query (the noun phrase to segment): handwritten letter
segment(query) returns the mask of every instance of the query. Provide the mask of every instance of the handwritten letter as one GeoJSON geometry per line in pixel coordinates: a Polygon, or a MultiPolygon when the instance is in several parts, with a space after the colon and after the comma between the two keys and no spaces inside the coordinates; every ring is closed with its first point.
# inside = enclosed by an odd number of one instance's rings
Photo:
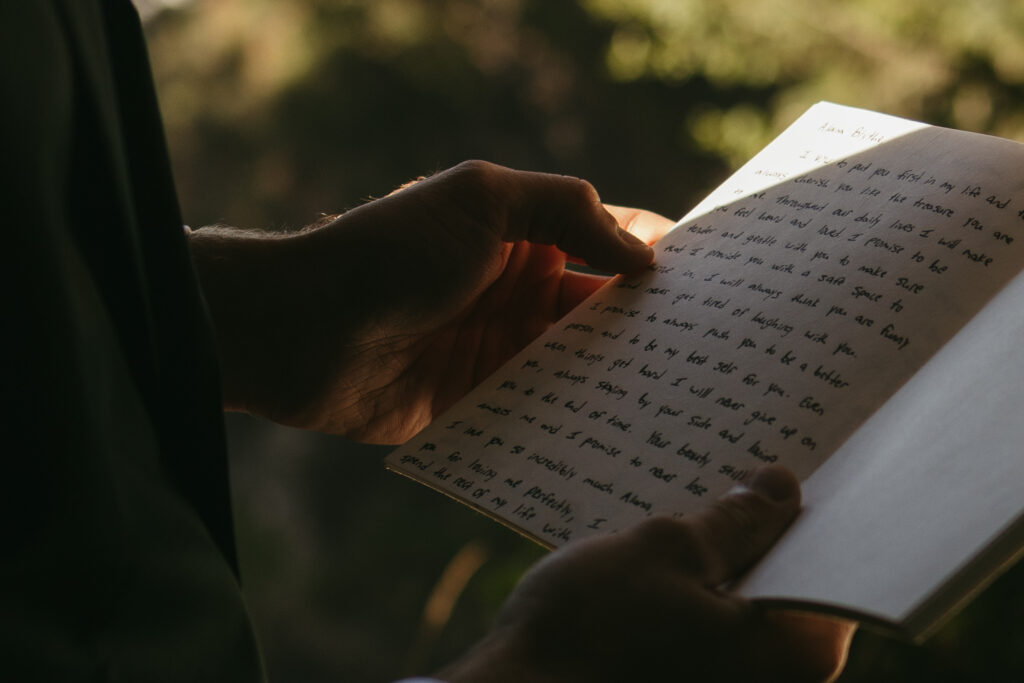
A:
{"type": "Polygon", "coordinates": [[[806,478],[1024,265],[1024,184],[998,170],[1024,166],[1024,146],[829,104],[817,105],[687,215],[656,247],[656,262],[640,275],[616,278],[552,328],[424,432],[389,458],[390,466],[508,522],[547,545],[617,530],[653,514],[683,515],[707,504],[763,463],[780,462],[806,478]]]}

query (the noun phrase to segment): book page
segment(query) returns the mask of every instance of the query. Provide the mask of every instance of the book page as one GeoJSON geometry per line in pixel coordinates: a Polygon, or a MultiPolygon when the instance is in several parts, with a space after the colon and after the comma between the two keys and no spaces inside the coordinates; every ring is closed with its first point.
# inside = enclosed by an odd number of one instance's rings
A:
{"type": "Polygon", "coordinates": [[[737,588],[743,595],[787,603],[808,602],[900,624],[907,635],[921,637],[967,596],[985,585],[1020,552],[1024,514],[1024,426],[1020,411],[1024,401],[1024,360],[1019,347],[1024,334],[1024,274],[1018,275],[803,484],[804,513],[737,588]]]}
{"type": "Polygon", "coordinates": [[[656,262],[642,274],[614,279],[388,460],[390,466],[508,522],[548,546],[619,529],[655,514],[685,515],[717,497],[759,465],[778,461],[805,479],[1020,269],[1024,197],[1016,172],[1024,160],[1021,145],[829,104],[818,104],[679,222],[675,230],[656,245],[656,262]]]}

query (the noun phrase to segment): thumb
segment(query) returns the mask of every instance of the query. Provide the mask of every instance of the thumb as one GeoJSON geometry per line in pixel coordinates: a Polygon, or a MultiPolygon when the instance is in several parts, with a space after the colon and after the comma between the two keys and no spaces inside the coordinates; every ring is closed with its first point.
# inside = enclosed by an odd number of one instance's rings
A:
{"type": "Polygon", "coordinates": [[[702,565],[704,584],[713,588],[736,576],[761,556],[781,534],[801,508],[799,483],[791,473],[781,466],[771,465],[757,469],[744,485],[724,495],[709,507],[689,518],[699,536],[703,536],[705,552],[702,565]]]}
{"type": "MultiPolygon", "coordinates": [[[[554,244],[562,251],[585,262],[596,269],[611,273],[636,271],[650,264],[655,254],[645,242],[620,225],[617,216],[607,210],[593,186],[580,178],[524,171],[510,171],[502,178],[509,186],[504,195],[509,198],[509,214],[502,236],[505,241],[525,240],[543,244],[554,244]]],[[[634,210],[631,219],[635,219],[640,212],[634,210]]]]}

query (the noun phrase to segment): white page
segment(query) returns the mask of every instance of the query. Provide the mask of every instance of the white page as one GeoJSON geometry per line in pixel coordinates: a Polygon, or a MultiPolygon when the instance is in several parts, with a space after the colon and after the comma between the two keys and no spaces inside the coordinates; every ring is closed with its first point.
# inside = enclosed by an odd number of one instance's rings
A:
{"type": "Polygon", "coordinates": [[[1024,159],[1020,145],[823,103],[812,109],[679,223],[656,247],[657,263],[641,276],[617,279],[593,296],[412,441],[390,456],[389,465],[509,522],[548,545],[621,528],[653,514],[682,515],[707,503],[763,462],[780,462],[806,478],[1021,267],[1020,211],[1024,204],[1020,178],[1003,170],[1020,168],[1024,159]]]}
{"type": "MultiPolygon", "coordinates": [[[[1024,359],[1019,342],[1024,338],[1024,276],[1018,276],[849,440],[804,484],[804,513],[738,589],[748,597],[796,599],[869,613],[898,623],[907,617],[979,552],[1024,515],[1024,359]]],[[[947,608],[964,595],[949,595],[947,608]]]]}

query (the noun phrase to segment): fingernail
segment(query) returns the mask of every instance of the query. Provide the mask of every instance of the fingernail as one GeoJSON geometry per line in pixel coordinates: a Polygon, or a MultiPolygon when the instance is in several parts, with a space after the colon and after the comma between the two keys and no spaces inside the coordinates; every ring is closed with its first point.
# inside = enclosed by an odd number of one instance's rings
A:
{"type": "Polygon", "coordinates": [[[794,497],[798,494],[798,487],[792,474],[780,467],[774,466],[763,466],[756,470],[744,484],[751,490],[773,501],[781,502],[794,497]]]}

